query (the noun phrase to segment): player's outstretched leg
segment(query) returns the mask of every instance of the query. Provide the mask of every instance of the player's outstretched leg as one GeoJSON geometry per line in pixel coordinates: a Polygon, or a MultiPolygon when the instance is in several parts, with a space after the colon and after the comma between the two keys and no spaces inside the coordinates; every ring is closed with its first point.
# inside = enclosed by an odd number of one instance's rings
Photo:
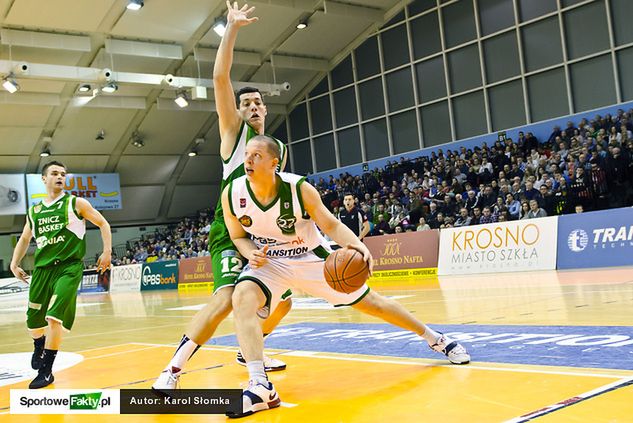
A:
{"type": "Polygon", "coordinates": [[[399,303],[395,300],[389,299],[374,292],[370,291],[362,300],[352,307],[362,312],[379,318],[387,322],[402,328],[416,333],[426,340],[430,348],[445,355],[452,364],[467,364],[470,360],[470,356],[464,347],[459,343],[440,333],[435,331],[423,323],[418,320],[399,303]]]}

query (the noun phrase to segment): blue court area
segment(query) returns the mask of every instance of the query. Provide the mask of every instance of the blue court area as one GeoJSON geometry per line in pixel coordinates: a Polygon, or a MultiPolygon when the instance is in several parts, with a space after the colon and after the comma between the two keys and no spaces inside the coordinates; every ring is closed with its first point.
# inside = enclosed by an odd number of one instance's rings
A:
{"type": "MultiPolygon", "coordinates": [[[[468,349],[474,362],[486,362],[633,370],[633,327],[619,326],[557,326],[495,325],[431,325],[436,330],[441,331],[458,340],[468,349]]],[[[266,348],[370,355],[438,359],[438,354],[431,351],[423,340],[416,335],[387,324],[302,323],[280,327],[266,339],[266,348]]],[[[232,335],[212,339],[208,344],[230,346],[238,346],[236,337],[232,335]]]]}

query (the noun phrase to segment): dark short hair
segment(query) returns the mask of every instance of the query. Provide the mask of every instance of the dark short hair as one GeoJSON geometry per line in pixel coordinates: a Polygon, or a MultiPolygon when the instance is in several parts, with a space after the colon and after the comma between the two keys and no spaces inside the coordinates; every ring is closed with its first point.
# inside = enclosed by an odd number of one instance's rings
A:
{"type": "Polygon", "coordinates": [[[263,102],[263,96],[261,92],[258,88],[252,87],[247,87],[249,86],[241,88],[237,91],[235,95],[236,101],[237,106],[239,107],[240,101],[240,97],[242,94],[251,93],[259,93],[260,97],[263,102]]]}
{"type": "Polygon", "coordinates": [[[62,163],[58,161],[50,161],[43,166],[42,171],[42,176],[46,176],[48,169],[52,166],[58,166],[62,167],[66,170],[67,170],[66,166],[62,163]]]}
{"type": "Polygon", "coordinates": [[[354,199],[355,197],[355,195],[354,194],[350,192],[346,192],[343,197],[352,196],[354,199]]]}
{"type": "Polygon", "coordinates": [[[271,137],[267,135],[256,135],[249,141],[256,141],[254,140],[266,142],[267,148],[271,155],[281,161],[281,150],[279,145],[276,140],[271,137]]]}

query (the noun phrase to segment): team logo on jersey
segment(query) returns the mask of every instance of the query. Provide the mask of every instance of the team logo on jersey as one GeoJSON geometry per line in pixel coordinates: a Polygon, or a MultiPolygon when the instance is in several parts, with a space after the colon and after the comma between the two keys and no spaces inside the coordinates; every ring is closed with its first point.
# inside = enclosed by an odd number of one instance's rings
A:
{"type": "Polygon", "coordinates": [[[239,222],[245,227],[249,227],[253,224],[251,216],[244,215],[239,218],[239,222]]]}
{"type": "Polygon", "coordinates": [[[240,198],[239,202],[240,206],[240,208],[245,208],[246,206],[246,198],[240,198]]]}
{"type": "Polygon", "coordinates": [[[295,229],[296,217],[292,215],[285,214],[278,217],[276,221],[277,225],[281,230],[283,234],[290,235],[295,234],[295,229]]]}
{"type": "Polygon", "coordinates": [[[35,214],[36,213],[39,213],[41,211],[42,207],[42,205],[40,204],[36,204],[38,205],[35,205],[33,210],[35,214]]]}

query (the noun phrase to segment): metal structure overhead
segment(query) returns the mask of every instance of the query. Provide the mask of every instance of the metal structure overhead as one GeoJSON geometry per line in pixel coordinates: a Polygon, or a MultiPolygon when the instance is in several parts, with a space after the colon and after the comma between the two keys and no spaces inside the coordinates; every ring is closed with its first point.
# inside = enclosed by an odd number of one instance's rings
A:
{"type": "MultiPolygon", "coordinates": [[[[64,162],[72,172],[116,172],[120,174],[124,209],[104,213],[113,224],[137,224],[169,221],[209,205],[217,198],[221,176],[217,122],[213,104],[212,67],[220,38],[212,29],[215,20],[227,13],[224,0],[186,0],[182,2],[163,0],[146,0],[140,10],[127,10],[128,0],[0,0],[0,77],[15,80],[20,89],[14,94],[0,88],[0,173],[36,173],[47,160],[56,159],[64,162]],[[185,88],[190,94],[189,106],[181,108],[172,101],[185,88]],[[51,151],[51,157],[39,157],[45,147],[51,151]],[[132,145],[141,136],[144,147],[132,145]],[[198,154],[192,157],[188,154],[195,147],[198,154]],[[102,90],[109,83],[112,93],[102,90]]],[[[237,41],[232,77],[236,88],[243,84],[255,85],[265,92],[269,109],[268,128],[274,129],[296,102],[314,87],[339,61],[404,7],[410,1],[394,0],[260,0],[251,2],[260,21],[242,30],[237,41]],[[298,29],[296,24],[308,21],[306,29],[298,29]]],[[[0,232],[18,231],[25,219],[21,216],[2,216],[0,220],[0,232]]]]}

